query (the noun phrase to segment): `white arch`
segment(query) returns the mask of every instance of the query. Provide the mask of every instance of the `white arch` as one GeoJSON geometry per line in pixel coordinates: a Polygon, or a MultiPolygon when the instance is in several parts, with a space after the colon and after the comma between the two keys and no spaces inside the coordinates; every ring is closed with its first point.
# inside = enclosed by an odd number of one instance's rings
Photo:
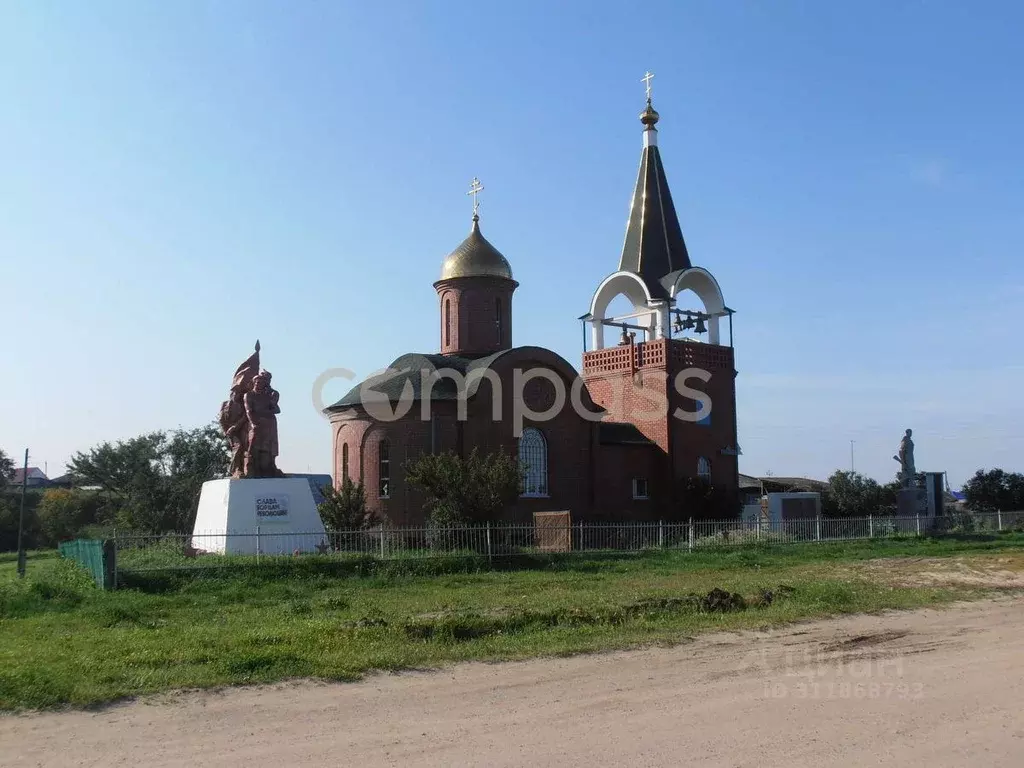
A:
{"type": "MultiPolygon", "coordinates": [[[[601,321],[607,319],[608,306],[615,297],[623,295],[632,303],[634,312],[650,311],[646,322],[651,338],[658,338],[664,335],[664,329],[668,320],[667,305],[654,300],[642,278],[635,273],[628,271],[618,271],[605,278],[595,291],[590,308],[592,345],[592,349],[602,349],[604,345],[604,326],[601,321]]],[[[644,317],[638,317],[633,321],[637,324],[644,324],[644,317]]]]}
{"type": "Polygon", "coordinates": [[[708,322],[709,342],[713,344],[720,344],[720,317],[725,311],[726,306],[722,292],[718,283],[712,274],[702,267],[692,267],[679,272],[671,283],[670,296],[674,302],[680,293],[687,290],[693,291],[703,304],[703,311],[711,316],[708,322]]]}

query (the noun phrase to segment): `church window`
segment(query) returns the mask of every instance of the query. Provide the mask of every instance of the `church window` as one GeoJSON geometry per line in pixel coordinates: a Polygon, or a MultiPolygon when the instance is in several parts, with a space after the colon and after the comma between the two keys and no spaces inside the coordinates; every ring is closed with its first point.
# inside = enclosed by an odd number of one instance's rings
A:
{"type": "Polygon", "coordinates": [[[431,442],[430,453],[435,454],[440,452],[440,418],[438,414],[432,414],[431,419],[431,429],[430,440],[431,442]]]}
{"type": "Polygon", "coordinates": [[[503,329],[502,306],[502,302],[500,297],[495,298],[495,318],[497,341],[499,345],[503,344],[503,329]]]}
{"type": "Polygon", "coordinates": [[[349,452],[347,443],[342,445],[342,463],[341,482],[349,478],[349,468],[348,464],[349,460],[349,452]]]}
{"type": "Polygon", "coordinates": [[[379,456],[379,497],[385,499],[390,498],[390,473],[389,442],[385,439],[380,442],[378,450],[379,456]]]}
{"type": "Polygon", "coordinates": [[[444,304],[444,343],[446,347],[450,345],[451,342],[450,337],[450,300],[446,297],[444,304]]]}
{"type": "Polygon", "coordinates": [[[709,459],[705,457],[699,457],[697,464],[697,474],[700,479],[710,483],[711,479],[711,467],[709,459]]]}
{"type": "Polygon", "coordinates": [[[633,499],[648,499],[648,483],[646,478],[642,477],[633,477],[633,499]]]}
{"type": "Polygon", "coordinates": [[[546,441],[542,433],[537,428],[525,428],[519,440],[519,462],[523,473],[522,496],[548,496],[548,462],[546,441]]]}

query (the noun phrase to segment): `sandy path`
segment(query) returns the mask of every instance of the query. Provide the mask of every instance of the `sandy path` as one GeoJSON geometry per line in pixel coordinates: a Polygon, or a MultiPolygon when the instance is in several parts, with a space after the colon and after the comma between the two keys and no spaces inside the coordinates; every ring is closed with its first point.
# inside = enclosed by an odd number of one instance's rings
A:
{"type": "Polygon", "coordinates": [[[180,694],[130,703],[99,712],[0,717],[0,766],[310,766],[333,765],[384,766],[823,766],[920,765],[935,768],[970,765],[1024,766],[1024,598],[1010,598],[949,608],[815,622],[771,632],[709,635],[679,647],[507,664],[465,664],[438,672],[375,676],[356,684],[299,683],[212,693],[180,694]]]}

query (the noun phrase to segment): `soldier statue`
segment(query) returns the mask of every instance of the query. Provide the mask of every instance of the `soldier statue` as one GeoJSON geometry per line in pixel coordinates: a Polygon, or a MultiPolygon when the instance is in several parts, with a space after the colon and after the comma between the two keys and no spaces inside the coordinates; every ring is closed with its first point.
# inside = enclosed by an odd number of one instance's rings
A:
{"type": "Polygon", "coordinates": [[[898,478],[903,487],[912,487],[916,481],[916,471],[914,459],[914,444],[912,440],[912,429],[907,429],[900,443],[897,455],[892,458],[900,463],[901,469],[898,478]]]}
{"type": "Polygon", "coordinates": [[[245,393],[243,400],[249,428],[245,467],[245,478],[260,478],[283,477],[284,473],[277,468],[278,442],[277,415],[280,411],[279,402],[279,393],[270,386],[271,375],[267,370],[262,370],[254,377],[251,391],[245,393]]]}
{"type": "Polygon", "coordinates": [[[233,478],[258,478],[283,477],[284,473],[277,468],[278,443],[277,416],[280,412],[279,393],[270,386],[271,374],[260,368],[260,344],[257,340],[254,353],[236,369],[228,400],[221,404],[219,423],[228,441],[231,453],[229,475],[233,478]]]}

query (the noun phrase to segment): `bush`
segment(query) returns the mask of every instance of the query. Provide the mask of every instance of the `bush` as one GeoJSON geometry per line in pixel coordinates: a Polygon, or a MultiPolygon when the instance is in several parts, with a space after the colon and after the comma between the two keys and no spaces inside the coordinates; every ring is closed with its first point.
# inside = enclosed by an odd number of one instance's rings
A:
{"type": "Polygon", "coordinates": [[[466,459],[454,453],[425,454],[406,466],[408,481],[425,492],[427,499],[428,518],[432,527],[439,529],[452,525],[483,522],[497,518],[504,508],[518,497],[523,477],[517,458],[502,452],[481,455],[475,447],[466,459]]]}
{"type": "Polygon", "coordinates": [[[96,524],[101,502],[98,494],[84,491],[57,488],[44,490],[37,511],[43,542],[46,546],[54,547],[61,541],[77,538],[85,527],[96,524]]]}
{"type": "Polygon", "coordinates": [[[339,491],[332,486],[325,486],[322,490],[324,501],[318,505],[318,511],[327,529],[331,531],[360,531],[371,527],[376,521],[376,513],[367,510],[363,483],[356,484],[346,476],[342,481],[342,486],[339,491]]]}

